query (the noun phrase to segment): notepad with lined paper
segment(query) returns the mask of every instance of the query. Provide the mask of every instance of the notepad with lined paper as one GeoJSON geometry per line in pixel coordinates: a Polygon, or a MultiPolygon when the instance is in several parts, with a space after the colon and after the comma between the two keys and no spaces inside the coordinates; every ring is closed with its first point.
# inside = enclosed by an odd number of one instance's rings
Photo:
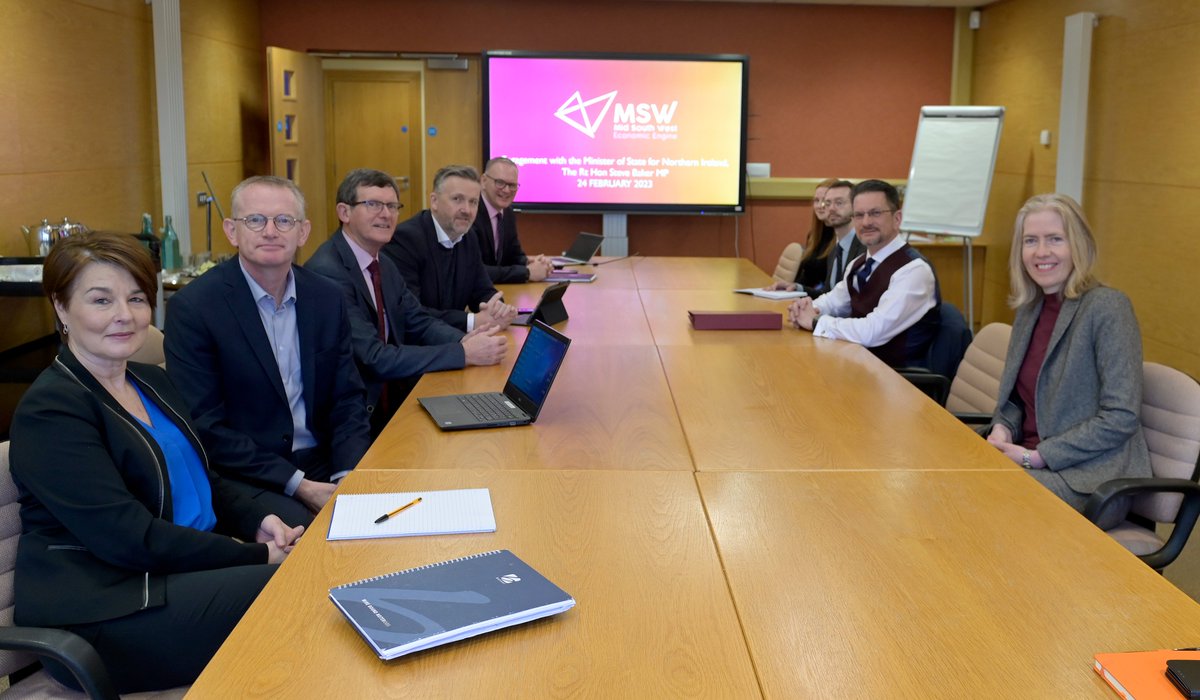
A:
{"type": "Polygon", "coordinates": [[[373,494],[336,495],[327,540],[340,540],[408,536],[493,532],[497,529],[488,488],[373,494]],[[419,497],[421,502],[380,523],[374,522],[382,515],[393,511],[419,497]]]}

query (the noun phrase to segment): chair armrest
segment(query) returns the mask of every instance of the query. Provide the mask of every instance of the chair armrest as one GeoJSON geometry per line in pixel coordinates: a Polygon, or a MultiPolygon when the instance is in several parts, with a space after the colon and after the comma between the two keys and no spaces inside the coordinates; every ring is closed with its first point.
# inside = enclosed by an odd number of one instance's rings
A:
{"type": "Polygon", "coordinates": [[[942,375],[934,373],[923,367],[906,367],[897,369],[899,374],[940,405],[944,407],[949,393],[950,379],[942,375]]]}
{"type": "Polygon", "coordinates": [[[1164,546],[1158,551],[1139,557],[1152,568],[1160,571],[1175,560],[1181,552],[1200,514],[1200,484],[1188,479],[1162,478],[1128,478],[1112,480],[1104,483],[1090,496],[1083,511],[1083,515],[1095,523],[1107,504],[1120,497],[1151,493],[1178,493],[1183,495],[1183,501],[1178,512],[1172,532],[1164,546]]]}
{"type": "Polygon", "coordinates": [[[993,418],[993,414],[987,413],[964,412],[960,413],[951,414],[960,421],[969,425],[986,425],[990,424],[993,418]]]}
{"type": "Polygon", "coordinates": [[[117,700],[119,697],[110,680],[103,662],[93,647],[81,637],[71,632],[59,629],[30,627],[0,627],[0,649],[28,652],[38,656],[51,658],[67,667],[85,692],[94,700],[117,700]]]}

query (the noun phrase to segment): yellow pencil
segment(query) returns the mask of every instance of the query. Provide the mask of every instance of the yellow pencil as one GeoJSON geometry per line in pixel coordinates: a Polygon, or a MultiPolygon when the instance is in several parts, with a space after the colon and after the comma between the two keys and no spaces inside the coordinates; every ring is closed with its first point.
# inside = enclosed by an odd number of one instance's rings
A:
{"type": "Polygon", "coordinates": [[[376,524],[382,523],[394,516],[410,507],[419,503],[423,500],[423,497],[419,497],[409,503],[381,516],[375,520],[376,524]]]}

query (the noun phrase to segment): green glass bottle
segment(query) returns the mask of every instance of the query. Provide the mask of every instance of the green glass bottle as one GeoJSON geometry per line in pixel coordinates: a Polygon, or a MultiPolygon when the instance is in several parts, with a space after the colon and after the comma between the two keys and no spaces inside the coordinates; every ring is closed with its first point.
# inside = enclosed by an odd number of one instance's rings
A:
{"type": "Polygon", "coordinates": [[[162,254],[162,270],[167,271],[179,270],[182,266],[182,263],[178,237],[174,229],[171,215],[165,215],[165,226],[163,231],[162,254]]]}

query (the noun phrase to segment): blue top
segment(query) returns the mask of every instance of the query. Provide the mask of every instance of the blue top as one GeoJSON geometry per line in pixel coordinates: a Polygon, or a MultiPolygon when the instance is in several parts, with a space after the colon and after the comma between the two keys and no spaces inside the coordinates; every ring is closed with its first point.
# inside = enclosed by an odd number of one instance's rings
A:
{"type": "Polygon", "coordinates": [[[211,532],[217,523],[213,508],[211,486],[206,472],[195,449],[179,429],[164,413],[154,401],[148,400],[136,383],[131,382],[139,395],[152,423],[147,424],[137,419],[150,433],[165,456],[172,497],[173,522],[178,525],[211,532]]]}

